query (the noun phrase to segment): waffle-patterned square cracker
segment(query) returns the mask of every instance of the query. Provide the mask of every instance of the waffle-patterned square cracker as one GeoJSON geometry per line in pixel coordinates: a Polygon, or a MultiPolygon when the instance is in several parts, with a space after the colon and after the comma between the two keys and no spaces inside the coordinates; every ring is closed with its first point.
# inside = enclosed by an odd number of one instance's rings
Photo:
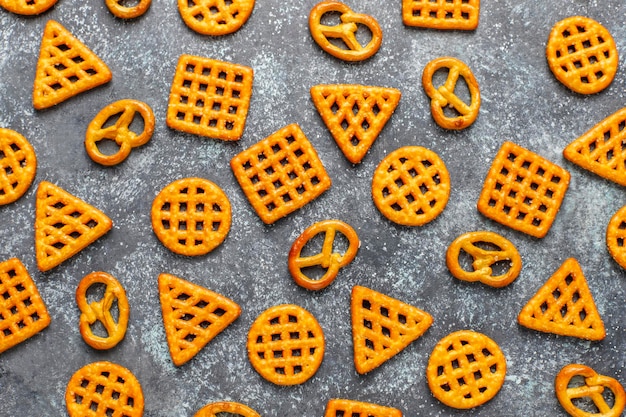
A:
{"type": "Polygon", "coordinates": [[[173,361],[176,366],[180,366],[189,361],[217,335],[240,316],[241,310],[238,304],[224,296],[190,282],[169,274],[160,274],[158,282],[161,306],[165,331],[170,352],[173,361]]]}
{"type": "Polygon", "coordinates": [[[332,399],[328,401],[324,417],[402,417],[402,413],[400,410],[375,404],[345,399],[332,399]]]}
{"type": "Polygon", "coordinates": [[[237,140],[242,136],[248,111],[252,91],[253,77],[253,70],[249,67],[197,56],[182,55],[179,59],[171,89],[166,119],[167,125],[174,129],[193,134],[224,140],[237,140]]]}
{"type": "Polygon", "coordinates": [[[50,316],[34,282],[19,259],[13,258],[0,263],[0,353],[22,342],[46,328],[50,322],[50,316]]]}
{"type": "Polygon", "coordinates": [[[573,258],[569,258],[561,266],[546,282],[528,302],[521,311],[518,317],[519,324],[530,329],[566,336],[570,336],[590,340],[602,340],[605,336],[605,330],[603,322],[600,316],[579,263],[573,258]]]}
{"type": "Polygon", "coordinates": [[[112,73],[103,61],[93,52],[58,22],[50,20],[45,27],[41,44],[39,58],[37,65],[33,91],[33,105],[35,109],[44,109],[55,105],[83,92],[109,82],[112,77],[112,73]]]}
{"type": "Polygon", "coordinates": [[[53,184],[43,180],[38,186],[36,201],[35,236],[35,247],[38,266],[41,271],[46,271],[51,269],[73,256],[108,232],[112,226],[112,221],[101,211],[53,184]]]}
{"type": "Polygon", "coordinates": [[[178,9],[181,16],[186,25],[195,31],[202,34],[214,36],[219,36],[229,34],[235,32],[247,21],[251,14],[255,4],[255,0],[178,0],[178,9]]]}
{"type": "Polygon", "coordinates": [[[231,161],[231,168],[249,201],[263,222],[270,224],[300,208],[316,198],[331,186],[331,180],[313,147],[297,124],[292,124],[283,128],[237,155],[231,161]]]}
{"type": "Polygon", "coordinates": [[[365,287],[357,286],[352,288],[351,308],[354,356],[354,361],[357,372],[363,374],[376,368],[397,354],[422,335],[432,325],[433,319],[427,312],[388,296],[365,287]]]}
{"type": "Polygon", "coordinates": [[[354,164],[358,164],[368,151],[397,107],[402,93],[398,89],[372,86],[352,85],[340,85],[316,85],[311,88],[310,93],[313,101],[324,122],[330,131],[337,144],[347,159],[354,164]]]}
{"type": "Polygon", "coordinates": [[[536,154],[511,142],[505,142],[497,154],[487,175],[477,206],[479,211],[487,217],[511,228],[538,238],[543,238],[549,230],[559,209],[569,184],[570,174],[564,169],[536,154]]]}
{"type": "Polygon", "coordinates": [[[16,14],[23,15],[37,15],[44,12],[56,4],[57,0],[0,0],[0,6],[16,14]]]}
{"type": "Polygon", "coordinates": [[[480,0],[402,0],[402,12],[404,25],[438,29],[471,30],[476,28],[479,20],[480,0]]]}
{"type": "Polygon", "coordinates": [[[0,206],[8,204],[13,202],[20,198],[29,188],[35,176],[37,164],[36,156],[33,148],[29,142],[21,135],[13,130],[0,128],[0,206]]]}

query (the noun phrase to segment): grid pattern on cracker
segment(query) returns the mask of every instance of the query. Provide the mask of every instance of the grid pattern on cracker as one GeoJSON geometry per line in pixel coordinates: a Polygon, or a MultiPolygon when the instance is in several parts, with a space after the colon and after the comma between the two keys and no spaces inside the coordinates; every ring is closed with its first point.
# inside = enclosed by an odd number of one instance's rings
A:
{"type": "Polygon", "coordinates": [[[0,263],[0,353],[18,344],[41,331],[50,324],[50,316],[34,282],[21,262],[16,257],[0,263]]]}
{"type": "Polygon", "coordinates": [[[370,148],[397,107],[402,93],[398,89],[380,87],[356,85],[315,85],[310,91],[313,102],[340,149],[349,161],[355,164],[360,162],[370,148]]]}
{"type": "Polygon", "coordinates": [[[626,186],[626,108],[622,108],[597,124],[590,130],[567,146],[563,152],[565,158],[583,168],[623,186],[626,186]]]}
{"type": "Polygon", "coordinates": [[[39,186],[37,192],[35,228],[35,246],[38,266],[41,271],[46,271],[58,265],[76,254],[109,231],[112,226],[112,222],[104,213],[55,185],[46,181],[42,181],[39,186]]]}
{"type": "Polygon", "coordinates": [[[175,365],[180,366],[191,359],[216,336],[239,317],[241,310],[239,305],[226,297],[205,288],[169,274],[160,274],[159,279],[159,290],[164,326],[171,357],[175,365]]]}
{"type": "Polygon", "coordinates": [[[33,104],[36,109],[43,109],[60,103],[78,94],[108,82],[112,77],[111,72],[100,58],[67,30],[57,22],[50,20],[45,27],[36,72],[33,91],[33,104]]]}
{"type": "Polygon", "coordinates": [[[605,336],[605,330],[603,322],[599,314],[579,263],[573,258],[568,258],[525,305],[519,314],[518,321],[521,325],[531,329],[566,336],[570,336],[590,340],[602,340],[605,336]]]}
{"type": "Polygon", "coordinates": [[[231,161],[231,167],[247,198],[263,222],[270,224],[309,203],[329,188],[331,184],[331,180],[316,152],[298,125],[292,124],[278,131],[234,157],[231,161]]]}
{"type": "Polygon", "coordinates": [[[164,188],[154,200],[151,213],[153,229],[162,243],[173,252],[189,256],[206,254],[223,242],[230,228],[231,222],[231,208],[229,200],[223,191],[213,182],[199,178],[186,178],[172,183],[164,188]]]}
{"type": "Polygon", "coordinates": [[[344,399],[332,399],[328,401],[324,417],[402,417],[402,412],[397,409],[376,404],[344,399]]]}
{"type": "Polygon", "coordinates": [[[501,387],[504,381],[506,370],[506,363],[504,355],[496,343],[485,335],[471,331],[458,331],[447,336],[438,343],[430,356],[427,368],[427,377],[430,388],[434,396],[448,406],[463,409],[475,407],[493,398],[501,387]]]}
{"type": "Polygon", "coordinates": [[[569,184],[570,175],[567,171],[538,155],[511,142],[505,142],[497,154],[487,175],[477,206],[479,211],[487,217],[511,228],[539,238],[544,237],[550,228],[559,209],[569,184]]]}
{"type": "Polygon", "coordinates": [[[224,140],[238,140],[243,133],[252,91],[253,75],[253,70],[248,67],[202,57],[187,55],[182,55],[179,60],[171,88],[166,119],[167,125],[174,129],[193,134],[224,140]]]}
{"type": "Polygon", "coordinates": [[[256,0],[178,0],[178,8],[184,22],[192,29],[202,34],[217,36],[232,33],[238,30],[247,20],[251,14],[256,0]]]}
{"type": "Polygon", "coordinates": [[[22,15],[36,15],[44,12],[56,4],[57,0],[0,0],[0,6],[14,13],[22,15]]]}
{"type": "Polygon", "coordinates": [[[477,27],[479,18],[480,0],[403,0],[402,5],[403,21],[405,25],[429,28],[441,29],[473,30],[477,27]]]}
{"type": "Polygon", "coordinates": [[[35,153],[31,145],[23,136],[12,130],[0,128],[0,205],[8,204],[15,201],[19,198],[26,192],[33,180],[35,175],[37,162],[35,153]]]}
{"type": "Polygon", "coordinates": [[[240,403],[232,402],[215,402],[207,405],[198,411],[193,417],[220,417],[226,414],[227,415],[234,414],[243,417],[260,417],[260,415],[254,410],[240,403]]]}
{"type": "Polygon", "coordinates": [[[108,362],[95,362],[85,366],[77,371],[71,378],[66,389],[66,406],[70,417],[122,416],[133,417],[139,417],[143,416],[144,400],[140,384],[132,373],[127,369],[119,365],[108,362]]]}
{"type": "Polygon", "coordinates": [[[433,319],[427,312],[388,296],[365,287],[355,286],[352,291],[351,308],[354,351],[354,361],[357,371],[362,374],[370,371],[394,356],[418,338],[432,325],[433,319]]]}
{"type": "Polygon", "coordinates": [[[606,235],[606,241],[609,252],[615,261],[621,266],[626,269],[626,206],[622,206],[612,217],[607,226],[606,235]]]}

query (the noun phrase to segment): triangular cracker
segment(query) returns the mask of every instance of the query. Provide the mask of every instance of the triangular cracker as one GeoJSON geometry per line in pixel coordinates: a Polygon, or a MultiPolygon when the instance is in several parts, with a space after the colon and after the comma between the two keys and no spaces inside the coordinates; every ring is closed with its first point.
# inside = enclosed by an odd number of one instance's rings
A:
{"type": "Polygon", "coordinates": [[[415,307],[365,287],[355,286],[352,291],[351,310],[355,368],[361,374],[366,373],[377,367],[398,353],[419,337],[431,326],[433,319],[428,313],[415,307]]]}
{"type": "Polygon", "coordinates": [[[382,406],[377,404],[358,401],[345,399],[330,399],[327,404],[324,417],[341,417],[339,416],[349,417],[402,417],[402,412],[399,410],[394,408],[382,406]]]}
{"type": "Polygon", "coordinates": [[[241,310],[238,304],[227,298],[217,293],[172,275],[163,273],[159,277],[158,282],[164,326],[171,357],[176,366],[181,366],[192,358],[218,334],[239,317],[241,310]]]}
{"type": "Polygon", "coordinates": [[[561,266],[526,304],[521,311],[518,317],[519,324],[528,328],[544,332],[567,336],[571,336],[589,340],[602,340],[605,336],[605,330],[603,322],[598,312],[579,263],[573,258],[569,258],[561,266]]]}
{"type": "Polygon", "coordinates": [[[99,210],[55,185],[43,180],[39,185],[37,193],[36,204],[35,235],[35,247],[38,266],[41,271],[46,271],[58,265],[71,257],[108,232],[112,226],[112,220],[99,210]]]}
{"type": "Polygon", "coordinates": [[[71,97],[100,85],[104,84],[111,80],[112,76],[111,72],[104,62],[93,52],[56,21],[50,20],[45,27],[41,43],[39,59],[37,65],[33,93],[33,105],[35,109],[44,109],[60,103],[71,97]]]}
{"type": "Polygon", "coordinates": [[[397,107],[402,93],[398,89],[380,87],[356,85],[316,85],[311,88],[310,92],[313,102],[337,144],[348,160],[354,164],[359,163],[368,151],[397,107]]]}

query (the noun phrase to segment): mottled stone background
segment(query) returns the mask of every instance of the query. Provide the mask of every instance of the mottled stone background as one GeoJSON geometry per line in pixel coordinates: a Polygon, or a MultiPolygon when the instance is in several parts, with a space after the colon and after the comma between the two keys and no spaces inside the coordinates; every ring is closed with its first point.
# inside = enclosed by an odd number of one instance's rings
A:
{"type": "Polygon", "coordinates": [[[343,63],[322,51],[309,36],[307,17],[316,0],[289,1],[259,0],[247,24],[233,35],[216,38],[196,34],[183,23],[174,1],[155,0],[145,16],[126,22],[112,16],[101,0],[61,0],[41,17],[21,17],[0,9],[0,126],[17,130],[33,143],[39,162],[35,183],[20,201],[0,208],[0,260],[19,256],[31,273],[52,316],[52,324],[42,333],[0,355],[0,416],[57,416],[65,414],[64,391],[71,374],[86,364],[105,359],[128,367],[143,385],[146,416],[190,416],[207,403],[219,400],[242,401],[266,416],[322,416],[328,399],[338,397],[370,401],[399,408],[408,416],[565,416],[553,393],[553,379],[563,365],[579,361],[626,383],[626,274],[610,257],[605,246],[605,229],[610,217],[626,203],[625,189],[564,161],[562,148],[625,104],[626,75],[622,64],[610,88],[591,97],[574,94],[560,84],[549,71],[544,53],[549,30],[559,20],[578,13],[598,20],[613,34],[619,51],[626,54],[626,4],[621,0],[483,0],[478,28],[471,32],[427,30],[403,26],[400,1],[348,1],[352,9],[375,16],[385,34],[381,50],[365,63],[343,63]],[[331,189],[303,209],[270,226],[264,225],[248,204],[228,165],[237,153],[289,123],[299,123],[319,153],[333,181],[331,189]],[[165,125],[167,100],[176,62],[183,52],[252,66],[255,72],[254,89],[245,133],[239,142],[228,143],[173,131],[165,125]],[[552,229],[544,239],[535,239],[496,224],[478,213],[475,206],[490,162],[504,140],[513,140],[571,171],[571,184],[552,229]],[[262,379],[248,363],[245,344],[248,327],[263,310],[278,303],[299,303],[318,318],[327,339],[325,358],[316,376],[300,386],[278,387],[262,379]],[[204,177],[222,186],[233,206],[232,228],[224,243],[209,255],[192,258],[175,255],[161,245],[151,230],[149,209],[155,196],[169,182],[188,176],[204,177]],[[378,213],[369,195],[373,169],[385,155],[403,145],[422,145],[438,153],[450,171],[452,188],[448,206],[436,220],[422,227],[399,227],[378,213]],[[425,366],[436,341],[458,329],[472,329],[489,335],[499,344],[507,357],[508,373],[501,391],[490,403],[470,411],[451,410],[432,397],[425,380],[425,366]],[[160,311],[156,277],[162,272],[171,273],[231,297],[242,306],[242,316],[187,364],[177,369],[170,361],[160,311]],[[432,313],[435,322],[427,333],[390,361],[366,375],[358,375],[353,367],[349,306],[350,289],[357,284],[371,287],[432,313]],[[341,154],[310,100],[309,87],[319,83],[356,83],[395,87],[403,93],[398,109],[360,165],[352,166],[341,154]],[[46,274],[36,270],[33,231],[36,183],[48,179],[106,212],[114,222],[113,229],[89,248],[46,274]],[[568,256],[579,259],[608,332],[605,341],[590,342],[531,331],[516,325],[516,316],[526,302],[568,256]],[[114,75],[110,83],[44,111],[35,111],[31,105],[32,86],[43,27],[50,18],[59,21],[105,61],[114,75]],[[363,243],[357,256],[329,288],[311,293],[295,285],[287,270],[287,254],[292,242],[310,223],[329,218],[343,219],[356,229],[363,243]],[[139,99],[151,105],[157,118],[155,133],[149,144],[134,150],[125,162],[113,168],[100,167],[87,157],[83,144],[86,126],[103,106],[123,98],[139,99]],[[501,290],[457,281],[448,273],[444,258],[446,247],[461,233],[484,229],[499,232],[516,244],[525,261],[520,278],[501,290]],[[125,341],[110,351],[95,352],[80,338],[74,293],[80,278],[97,269],[111,273],[125,285],[132,311],[125,341]],[[447,54],[467,62],[480,84],[483,102],[476,124],[461,132],[444,131],[433,122],[421,83],[421,72],[428,61],[447,54]]]}

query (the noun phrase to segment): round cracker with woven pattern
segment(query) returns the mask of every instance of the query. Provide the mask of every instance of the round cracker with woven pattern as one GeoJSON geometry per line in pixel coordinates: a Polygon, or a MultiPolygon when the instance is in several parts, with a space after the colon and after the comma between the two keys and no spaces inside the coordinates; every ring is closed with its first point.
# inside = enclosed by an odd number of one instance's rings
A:
{"type": "Polygon", "coordinates": [[[178,0],[178,8],[181,16],[186,25],[196,32],[206,35],[218,36],[233,33],[240,29],[250,16],[255,4],[255,0],[178,0]]]}
{"type": "Polygon", "coordinates": [[[207,405],[198,411],[193,417],[219,417],[225,414],[230,415],[235,415],[243,417],[261,417],[258,413],[252,409],[242,404],[234,402],[215,402],[207,405]]]}
{"type": "Polygon", "coordinates": [[[20,198],[29,188],[35,176],[37,163],[36,156],[33,148],[27,140],[20,134],[10,129],[0,129],[0,206],[8,204],[13,202],[20,198]]]}

